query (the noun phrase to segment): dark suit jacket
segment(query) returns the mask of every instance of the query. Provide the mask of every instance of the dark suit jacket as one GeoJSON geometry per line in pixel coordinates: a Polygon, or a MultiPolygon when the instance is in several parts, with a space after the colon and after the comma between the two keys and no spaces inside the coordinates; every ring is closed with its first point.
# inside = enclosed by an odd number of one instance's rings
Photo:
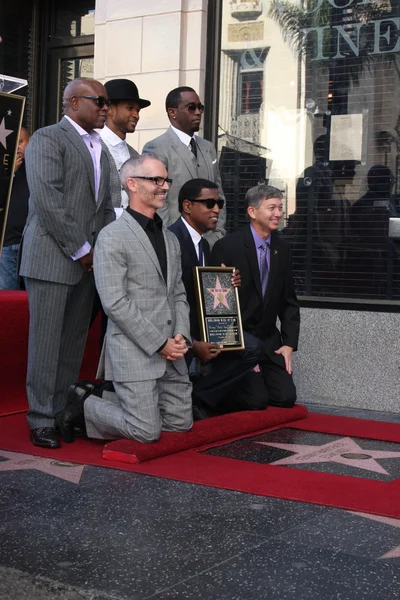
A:
{"type": "MultiPolygon", "coordinates": [[[[200,266],[198,260],[195,248],[189,232],[180,217],[176,222],[169,226],[169,230],[177,236],[181,250],[182,274],[182,278],[185,288],[190,310],[190,328],[192,339],[200,340],[200,333],[197,306],[194,282],[194,275],[193,270],[195,266],[200,266]]],[[[210,254],[209,243],[203,237],[204,262],[208,265],[210,254]]]]}
{"type": "Polygon", "coordinates": [[[270,257],[270,270],[267,288],[264,300],[262,297],[260,276],[256,249],[250,226],[249,224],[244,229],[230,235],[218,241],[213,248],[209,264],[217,266],[223,263],[227,266],[233,266],[239,269],[241,274],[241,285],[239,293],[243,326],[244,330],[265,341],[265,349],[268,356],[275,360],[276,356],[273,351],[283,345],[287,345],[297,349],[300,320],[299,308],[293,284],[290,245],[276,231],[271,234],[270,257]],[[276,325],[278,316],[281,323],[281,332],[276,325]]]}

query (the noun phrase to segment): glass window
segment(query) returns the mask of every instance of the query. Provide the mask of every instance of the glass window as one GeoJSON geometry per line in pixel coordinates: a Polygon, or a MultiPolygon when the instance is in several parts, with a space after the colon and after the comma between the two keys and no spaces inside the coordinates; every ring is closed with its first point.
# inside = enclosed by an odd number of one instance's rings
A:
{"type": "Polygon", "coordinates": [[[94,35],[94,27],[95,1],[86,2],[79,0],[71,1],[67,2],[58,0],[55,7],[55,16],[53,28],[53,35],[56,37],[76,37],[90,35],[94,35]]]}
{"type": "Polygon", "coordinates": [[[400,166],[399,162],[400,126],[399,96],[400,88],[400,7],[392,0],[375,2],[366,0],[254,0],[250,1],[222,0],[222,20],[220,68],[220,92],[218,142],[222,180],[227,199],[228,226],[231,231],[244,225],[246,216],[244,198],[246,189],[264,180],[283,191],[285,212],[280,233],[291,243],[297,294],[305,296],[374,300],[400,300],[400,244],[389,238],[389,218],[400,217],[400,166]]]}

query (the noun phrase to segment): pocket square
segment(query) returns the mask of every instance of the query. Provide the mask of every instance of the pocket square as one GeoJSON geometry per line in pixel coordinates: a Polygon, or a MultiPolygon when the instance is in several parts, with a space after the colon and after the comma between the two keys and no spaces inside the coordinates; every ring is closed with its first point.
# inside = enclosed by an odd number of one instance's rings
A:
{"type": "Polygon", "coordinates": [[[212,161],[212,164],[215,164],[217,161],[217,159],[216,159],[212,161]]]}

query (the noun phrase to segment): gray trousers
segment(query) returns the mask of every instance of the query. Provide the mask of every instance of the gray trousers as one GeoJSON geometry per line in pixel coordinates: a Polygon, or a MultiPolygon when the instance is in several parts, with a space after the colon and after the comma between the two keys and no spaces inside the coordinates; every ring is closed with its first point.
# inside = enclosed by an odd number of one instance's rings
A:
{"type": "Polygon", "coordinates": [[[31,429],[54,426],[54,418],[65,406],[69,386],[78,379],[87,337],[94,294],[94,283],[92,273],[86,273],[77,285],[68,285],[29,278],[25,279],[28,296],[30,316],[29,331],[27,379],[26,381],[29,410],[26,416],[31,429]]]}
{"type": "Polygon", "coordinates": [[[149,381],[114,383],[115,393],[105,392],[102,398],[92,395],[87,398],[84,404],[84,412],[88,438],[109,439],[127,438],[143,442],[153,442],[159,438],[161,431],[188,431],[192,426],[192,402],[191,393],[192,387],[188,375],[180,375],[171,363],[167,362],[166,371],[161,378],[149,381]]]}

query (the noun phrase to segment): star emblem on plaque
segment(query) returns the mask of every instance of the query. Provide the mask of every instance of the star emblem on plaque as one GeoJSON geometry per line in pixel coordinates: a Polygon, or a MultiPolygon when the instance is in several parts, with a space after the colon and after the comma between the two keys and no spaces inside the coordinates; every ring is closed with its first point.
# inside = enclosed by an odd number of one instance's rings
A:
{"type": "Polygon", "coordinates": [[[238,289],[232,283],[232,279],[235,269],[234,267],[195,267],[195,284],[202,341],[223,345],[222,350],[237,350],[244,349],[244,341],[240,310],[238,289]]]}

